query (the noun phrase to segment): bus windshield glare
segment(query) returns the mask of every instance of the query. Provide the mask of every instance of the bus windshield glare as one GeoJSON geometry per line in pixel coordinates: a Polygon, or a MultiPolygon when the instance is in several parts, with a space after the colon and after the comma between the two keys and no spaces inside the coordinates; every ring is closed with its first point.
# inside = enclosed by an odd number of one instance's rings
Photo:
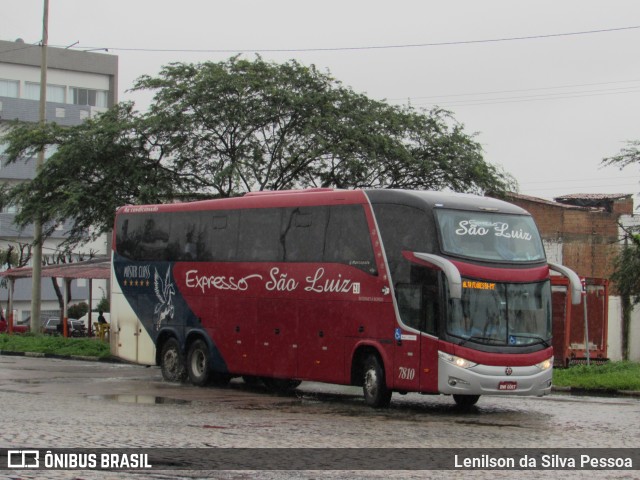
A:
{"type": "Polygon", "coordinates": [[[443,252],[452,255],[489,261],[510,262],[522,262],[545,261],[545,256],[543,245],[532,217],[525,215],[513,215],[498,213],[463,211],[458,210],[436,209],[436,216],[443,252]]]}
{"type": "Polygon", "coordinates": [[[447,320],[447,332],[466,341],[490,345],[517,346],[548,343],[551,337],[551,291],[549,281],[529,284],[508,284],[462,279],[462,300],[453,302],[447,320]]]}

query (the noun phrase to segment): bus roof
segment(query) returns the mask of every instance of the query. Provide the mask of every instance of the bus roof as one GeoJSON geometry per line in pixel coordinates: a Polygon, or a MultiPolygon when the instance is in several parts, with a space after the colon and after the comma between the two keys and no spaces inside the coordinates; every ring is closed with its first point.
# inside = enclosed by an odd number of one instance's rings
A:
{"type": "Polygon", "coordinates": [[[498,199],[469,194],[449,192],[411,190],[378,189],[364,190],[372,203],[387,203],[407,205],[430,211],[436,208],[446,208],[473,211],[497,212],[511,214],[530,215],[527,211],[513,204],[498,199]]]}
{"type": "Polygon", "coordinates": [[[240,197],[206,200],[191,202],[151,205],[131,205],[120,207],[117,213],[144,213],[167,212],[212,210],[222,210],[268,208],[294,206],[307,206],[345,204],[355,204],[368,203],[363,190],[349,190],[326,188],[311,188],[313,189],[250,192],[240,197]]]}
{"type": "Polygon", "coordinates": [[[412,206],[430,211],[436,208],[448,208],[475,211],[491,211],[514,214],[529,214],[526,210],[504,201],[492,198],[468,194],[433,191],[383,189],[352,190],[325,188],[310,188],[312,189],[250,192],[240,197],[196,201],[190,202],[150,205],[131,205],[120,207],[117,213],[142,213],[217,210],[268,208],[294,206],[307,206],[367,203],[367,197],[373,203],[392,203],[412,206]]]}

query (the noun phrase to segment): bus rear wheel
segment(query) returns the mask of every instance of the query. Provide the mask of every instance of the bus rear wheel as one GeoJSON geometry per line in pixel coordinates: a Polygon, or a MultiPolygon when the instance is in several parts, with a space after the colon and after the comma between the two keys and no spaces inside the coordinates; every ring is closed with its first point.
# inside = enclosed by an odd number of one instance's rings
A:
{"type": "Polygon", "coordinates": [[[191,383],[197,386],[203,386],[208,385],[211,381],[213,372],[210,358],[209,349],[205,342],[199,338],[189,348],[187,359],[187,371],[191,383]]]}
{"type": "Polygon", "coordinates": [[[161,369],[163,380],[170,382],[181,382],[186,379],[187,375],[183,356],[180,349],[179,342],[174,338],[170,338],[163,344],[161,352],[161,369]]]}
{"type": "Polygon", "coordinates": [[[481,395],[467,395],[453,394],[453,398],[456,403],[458,407],[464,410],[467,410],[474,406],[478,401],[481,395]]]}
{"type": "Polygon", "coordinates": [[[392,391],[387,388],[386,383],[384,370],[377,356],[371,355],[364,361],[363,391],[365,403],[374,408],[385,408],[389,406],[392,394],[392,391]]]}

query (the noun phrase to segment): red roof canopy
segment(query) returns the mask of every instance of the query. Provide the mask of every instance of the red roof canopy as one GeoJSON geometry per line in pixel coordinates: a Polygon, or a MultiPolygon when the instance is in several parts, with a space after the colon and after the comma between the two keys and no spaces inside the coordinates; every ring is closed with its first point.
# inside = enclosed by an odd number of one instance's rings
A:
{"type": "MultiPolygon", "coordinates": [[[[100,258],[76,263],[52,265],[47,265],[42,267],[42,277],[51,277],[73,279],[110,279],[110,260],[106,258],[100,258]]],[[[7,270],[0,273],[0,277],[15,278],[28,278],[32,277],[32,267],[22,267],[7,270]]]]}

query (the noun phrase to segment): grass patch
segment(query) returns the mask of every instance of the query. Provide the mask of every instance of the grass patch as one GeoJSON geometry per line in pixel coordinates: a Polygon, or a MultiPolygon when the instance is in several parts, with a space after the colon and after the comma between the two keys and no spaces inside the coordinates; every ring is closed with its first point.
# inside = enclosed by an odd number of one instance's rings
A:
{"type": "Polygon", "coordinates": [[[591,390],[617,390],[640,391],[640,363],[630,362],[609,362],[602,365],[578,365],[563,369],[554,369],[553,376],[553,384],[556,386],[561,386],[591,390]]]}
{"type": "Polygon", "coordinates": [[[110,350],[109,343],[93,338],[67,338],[60,336],[56,336],[28,333],[11,335],[5,334],[0,334],[0,351],[23,352],[33,352],[49,354],[87,356],[101,358],[105,358],[110,356],[110,350]]]}

